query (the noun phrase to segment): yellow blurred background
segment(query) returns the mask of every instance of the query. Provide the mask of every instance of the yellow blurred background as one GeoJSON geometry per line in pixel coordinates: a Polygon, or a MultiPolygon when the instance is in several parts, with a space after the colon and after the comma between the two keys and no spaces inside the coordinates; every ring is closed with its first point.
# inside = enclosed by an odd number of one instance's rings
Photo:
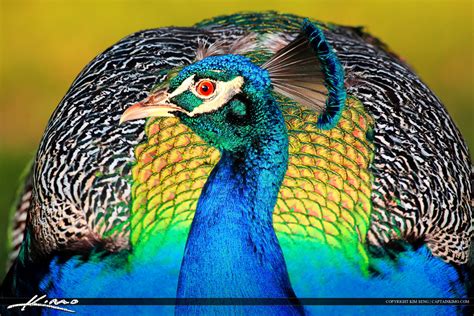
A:
{"type": "MultiPolygon", "coordinates": [[[[408,62],[442,101],[460,129],[471,148],[474,144],[474,131],[472,127],[474,115],[473,70],[473,0],[360,0],[348,1],[326,0],[259,1],[255,0],[188,0],[146,1],[78,0],[74,1],[44,0],[0,0],[0,220],[0,263],[5,251],[2,242],[5,238],[7,211],[14,197],[19,175],[23,167],[34,154],[49,117],[75,77],[92,58],[128,34],[139,30],[173,25],[188,26],[205,18],[242,11],[273,10],[307,16],[324,21],[355,26],[364,25],[370,33],[381,39],[408,62]]],[[[3,271],[0,264],[0,279],[3,271]]]]}

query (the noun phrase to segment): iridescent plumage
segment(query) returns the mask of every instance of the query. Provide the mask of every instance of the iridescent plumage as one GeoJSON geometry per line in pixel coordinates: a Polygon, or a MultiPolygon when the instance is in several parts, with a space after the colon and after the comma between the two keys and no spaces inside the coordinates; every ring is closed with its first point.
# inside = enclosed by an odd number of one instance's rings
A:
{"type": "MultiPolygon", "coordinates": [[[[343,87],[346,103],[321,120],[321,114],[277,93],[273,95],[282,113],[288,133],[288,168],[282,181],[273,215],[273,225],[284,255],[292,287],[298,297],[356,296],[391,297],[459,297],[467,295],[464,281],[472,233],[470,162],[467,150],[456,128],[440,103],[409,69],[375,39],[357,29],[319,24],[317,29],[334,49],[329,51],[344,68],[345,86],[334,66],[321,69],[325,79],[333,77],[336,86],[343,87]]],[[[269,35],[280,38],[280,43],[288,43],[297,36],[303,23],[300,17],[267,13],[222,17],[200,23],[196,28],[163,29],[140,32],[123,40],[92,62],[79,76],[53,116],[43,138],[35,163],[26,240],[4,288],[4,293],[27,295],[39,289],[51,296],[103,297],[138,296],[175,296],[185,243],[201,191],[219,157],[219,152],[202,139],[176,118],[153,118],[146,121],[136,121],[117,126],[119,118],[128,106],[147,97],[148,93],[192,73],[197,50],[203,41],[232,49],[232,43],[244,38],[237,50],[257,66],[264,64],[275,52],[265,48],[269,35]],[[21,280],[28,269],[37,269],[38,279],[30,286],[8,287],[8,280],[21,280]],[[38,265],[38,258],[49,258],[45,265],[38,265]],[[253,42],[250,50],[242,49],[247,42],[253,42]],[[114,288],[121,283],[122,294],[114,288]]],[[[452,312],[451,307],[427,307],[430,312],[452,312]]],[[[388,309],[394,313],[418,311],[408,307],[388,309]]],[[[203,55],[197,58],[203,61],[213,56],[203,55]]],[[[335,93],[334,99],[341,101],[342,94],[335,93]]]]}

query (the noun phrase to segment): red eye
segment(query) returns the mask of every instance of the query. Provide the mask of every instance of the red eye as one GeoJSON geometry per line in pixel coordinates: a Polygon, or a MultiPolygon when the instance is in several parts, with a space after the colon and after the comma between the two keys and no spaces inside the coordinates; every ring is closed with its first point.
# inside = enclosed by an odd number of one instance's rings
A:
{"type": "Polygon", "coordinates": [[[204,79],[204,80],[199,81],[196,86],[196,90],[198,94],[202,96],[207,97],[213,94],[215,90],[215,86],[213,82],[209,80],[204,79]]]}

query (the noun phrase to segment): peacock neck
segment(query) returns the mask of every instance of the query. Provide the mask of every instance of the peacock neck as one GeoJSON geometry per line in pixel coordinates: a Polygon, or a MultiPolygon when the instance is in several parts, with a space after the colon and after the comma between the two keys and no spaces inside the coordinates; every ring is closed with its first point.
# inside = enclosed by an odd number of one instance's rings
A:
{"type": "MultiPolygon", "coordinates": [[[[190,298],[217,297],[248,298],[268,297],[279,298],[294,297],[282,252],[272,225],[272,215],[280,186],[287,168],[288,158],[288,138],[285,125],[282,118],[276,121],[270,121],[269,128],[263,128],[256,142],[238,153],[222,151],[220,160],[211,173],[202,191],[188,238],[181,268],[178,286],[178,297],[190,298]]],[[[298,310],[291,306],[287,306],[289,312],[298,310]]]]}

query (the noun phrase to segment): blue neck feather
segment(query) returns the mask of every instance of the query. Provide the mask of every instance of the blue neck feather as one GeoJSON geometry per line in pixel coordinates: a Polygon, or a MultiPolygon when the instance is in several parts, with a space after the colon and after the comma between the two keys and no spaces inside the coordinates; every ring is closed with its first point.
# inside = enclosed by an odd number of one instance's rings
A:
{"type": "MultiPolygon", "coordinates": [[[[252,144],[236,153],[223,151],[219,162],[210,175],[202,191],[188,238],[179,277],[177,296],[181,298],[213,298],[217,297],[248,298],[270,297],[275,298],[296,297],[291,287],[283,255],[272,225],[272,215],[280,186],[287,168],[288,156],[288,140],[285,126],[281,113],[268,115],[267,125],[260,129],[260,134],[252,144]]],[[[296,306],[250,307],[236,307],[182,306],[177,308],[177,312],[190,313],[204,313],[212,311],[228,312],[237,310],[249,312],[284,312],[288,314],[299,314],[300,310],[296,306]]],[[[271,112],[280,111],[276,107],[271,112]]]]}

